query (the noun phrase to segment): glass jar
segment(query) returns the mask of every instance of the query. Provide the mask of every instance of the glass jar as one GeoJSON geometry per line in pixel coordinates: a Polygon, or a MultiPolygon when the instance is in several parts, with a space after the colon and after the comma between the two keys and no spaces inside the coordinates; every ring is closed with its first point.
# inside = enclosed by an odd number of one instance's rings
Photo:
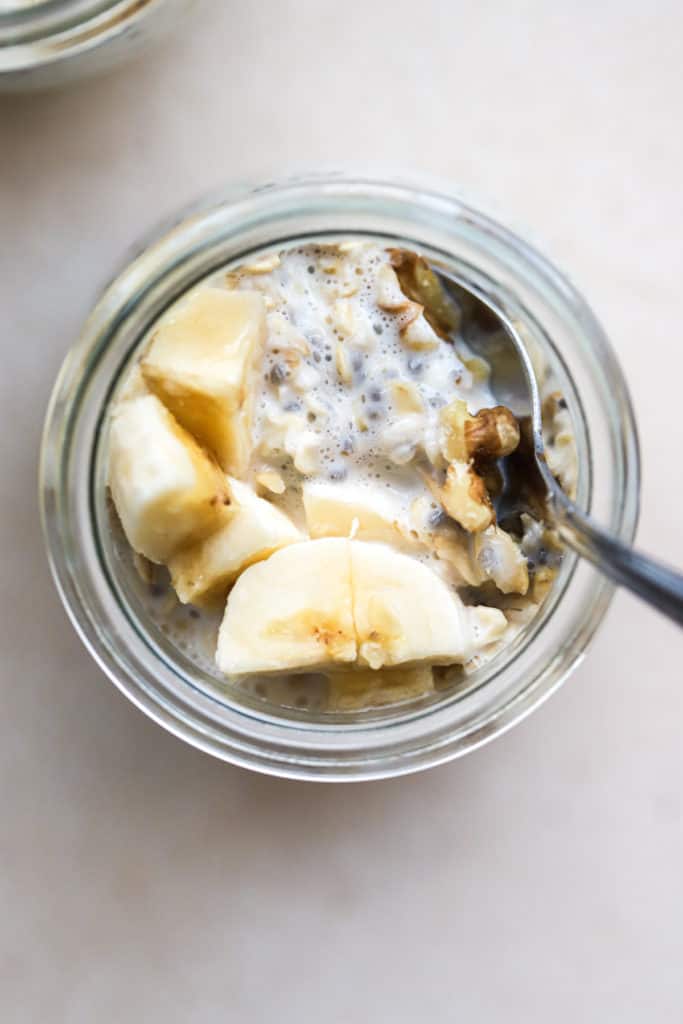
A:
{"type": "Polygon", "coordinates": [[[112,536],[106,498],[106,442],[108,402],[153,321],[190,287],[219,268],[250,258],[265,249],[355,233],[419,251],[477,286],[510,318],[522,323],[529,339],[541,349],[572,412],[579,459],[578,503],[625,542],[632,541],[638,516],[639,458],[633,414],[621,370],[603,332],[584,300],[545,258],[514,234],[465,202],[424,186],[331,175],[296,179],[257,187],[236,187],[182,215],[143,245],[100,297],[58,377],[47,414],[40,471],[42,515],[52,571],[71,620],[100,667],[133,702],[171,732],[221,759],[271,774],[314,780],[354,780],[390,776],[422,769],[464,754],[509,728],[545,700],[579,662],[610,601],[612,587],[588,566],[568,552],[548,598],[528,627],[493,660],[467,678],[466,686],[389,708],[334,714],[278,706],[229,681],[222,683],[185,657],[144,613],[112,536]]]}
{"type": "Polygon", "coordinates": [[[173,26],[177,17],[197,4],[198,0],[0,0],[0,91],[20,91],[45,88],[62,84],[75,78],[108,68],[140,51],[153,35],[173,26]]]}

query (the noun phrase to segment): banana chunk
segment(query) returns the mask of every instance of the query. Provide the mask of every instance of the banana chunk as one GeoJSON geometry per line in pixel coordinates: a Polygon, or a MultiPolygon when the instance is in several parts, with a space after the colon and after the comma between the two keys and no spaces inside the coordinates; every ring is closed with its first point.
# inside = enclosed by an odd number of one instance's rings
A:
{"type": "Polygon", "coordinates": [[[173,585],[181,602],[209,606],[225,598],[229,588],[242,571],[252,564],[269,557],[274,551],[304,538],[287,516],[267,501],[259,497],[244,483],[228,477],[231,504],[226,513],[226,525],[202,542],[179,552],[168,563],[173,585]]]}
{"type": "Polygon", "coordinates": [[[191,436],[182,428],[159,400],[152,395],[144,395],[122,402],[112,416],[109,444],[109,486],[123,529],[132,548],[153,562],[163,563],[183,545],[204,539],[221,525],[226,506],[230,500],[224,476],[191,436]]]}
{"type": "Polygon", "coordinates": [[[315,482],[305,482],[302,490],[306,524],[311,537],[355,537],[361,540],[377,540],[396,545],[402,543],[403,535],[397,523],[402,509],[378,488],[341,483],[315,482]]]}
{"type": "Polygon", "coordinates": [[[278,673],[348,664],[355,661],[357,651],[353,619],[349,541],[337,538],[328,538],[291,545],[276,552],[267,559],[245,570],[230,593],[219,633],[216,661],[219,669],[225,674],[238,676],[253,673],[278,673]]]}
{"type": "Polygon", "coordinates": [[[203,445],[213,452],[226,472],[243,477],[249,461],[253,395],[252,378],[261,356],[266,334],[265,302],[262,295],[254,291],[229,291],[214,287],[203,287],[194,291],[187,299],[167,313],[154,333],[150,346],[141,363],[141,370],[147,384],[186,429],[203,445]]]}
{"type": "Polygon", "coordinates": [[[376,708],[420,697],[434,690],[433,670],[431,666],[423,665],[413,668],[399,668],[378,670],[362,669],[330,673],[328,677],[329,686],[328,705],[329,710],[338,711],[362,710],[368,708],[376,708]]]}
{"type": "Polygon", "coordinates": [[[408,555],[402,554],[380,544],[356,542],[351,544],[351,573],[353,589],[354,617],[358,647],[358,662],[373,669],[410,663],[451,664],[469,660],[473,645],[473,635],[466,608],[448,585],[429,568],[408,555]]]}

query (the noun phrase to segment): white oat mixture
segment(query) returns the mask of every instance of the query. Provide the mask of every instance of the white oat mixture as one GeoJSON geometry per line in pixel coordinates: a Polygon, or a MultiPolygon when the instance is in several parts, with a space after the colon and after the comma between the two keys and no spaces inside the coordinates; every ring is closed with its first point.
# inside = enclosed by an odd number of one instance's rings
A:
{"type": "MultiPolygon", "coordinates": [[[[155,327],[113,410],[110,445],[110,489],[126,538],[158,596],[159,565],[167,566],[177,598],[151,601],[185,650],[204,663],[216,653],[217,671],[259,689],[268,681],[270,699],[304,705],[319,679],[327,680],[322,706],[340,710],[390,703],[428,692],[441,681],[478,667],[510,640],[537,610],[554,578],[561,553],[540,512],[524,502],[499,525],[495,505],[514,471],[520,435],[514,416],[497,405],[489,387],[489,367],[470,350],[458,332],[458,310],[443,296],[425,263],[412,254],[386,250],[371,242],[351,240],[336,245],[294,247],[212,277],[183,298],[155,327]]],[[[569,491],[575,486],[576,458],[569,414],[559,394],[546,398],[553,469],[569,491]]]]}

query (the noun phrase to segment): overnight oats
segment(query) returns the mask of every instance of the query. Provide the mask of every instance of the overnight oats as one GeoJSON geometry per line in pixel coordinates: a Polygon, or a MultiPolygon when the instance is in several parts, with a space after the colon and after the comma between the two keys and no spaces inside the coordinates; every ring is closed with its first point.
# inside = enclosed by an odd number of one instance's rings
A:
{"type": "Polygon", "coordinates": [[[157,236],[144,242],[100,294],[56,381],[46,418],[40,469],[41,512],[52,572],[71,621],[104,673],[141,710],[181,739],[226,761],[282,777],[334,781],[380,778],[427,768],[475,749],[525,717],[562,683],[581,659],[610,602],[611,588],[587,563],[561,548],[549,522],[531,446],[527,396],[513,392],[495,333],[500,320],[514,324],[528,349],[541,390],[548,461],[565,491],[624,543],[632,542],[638,509],[638,446],[629,396],[618,362],[588,304],[548,259],[476,207],[432,186],[317,173],[263,185],[234,185],[173,218],[157,236]],[[487,318],[472,294],[500,316],[487,318]]]}
{"type": "MultiPolygon", "coordinates": [[[[246,692],[301,709],[341,712],[390,706],[459,686],[512,642],[533,619],[552,588],[563,557],[558,537],[545,523],[543,501],[532,485],[528,425],[495,399],[489,367],[462,331],[462,311],[421,257],[408,250],[351,237],[333,243],[300,245],[273,251],[208,277],[171,306],[154,325],[116,392],[108,416],[108,482],[111,523],[121,560],[133,563],[145,592],[145,612],[177,647],[218,681],[235,681],[246,692]]],[[[578,461],[568,406],[540,365],[550,466],[568,493],[575,494],[578,461]]]]}

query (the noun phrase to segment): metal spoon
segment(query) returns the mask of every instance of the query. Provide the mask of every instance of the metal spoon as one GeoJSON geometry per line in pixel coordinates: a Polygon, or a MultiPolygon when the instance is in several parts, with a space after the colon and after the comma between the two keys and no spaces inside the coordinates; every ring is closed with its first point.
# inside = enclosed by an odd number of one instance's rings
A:
{"type": "Polygon", "coordinates": [[[527,349],[512,323],[480,292],[433,265],[433,270],[447,294],[455,299],[462,313],[461,327],[469,344],[492,368],[492,387],[502,404],[509,405],[517,417],[530,417],[533,458],[538,471],[537,477],[543,488],[547,514],[564,542],[615,583],[624,587],[683,626],[683,575],[630,548],[596,524],[576,506],[563,490],[548,467],[542,430],[541,402],[536,377],[527,349]]]}

